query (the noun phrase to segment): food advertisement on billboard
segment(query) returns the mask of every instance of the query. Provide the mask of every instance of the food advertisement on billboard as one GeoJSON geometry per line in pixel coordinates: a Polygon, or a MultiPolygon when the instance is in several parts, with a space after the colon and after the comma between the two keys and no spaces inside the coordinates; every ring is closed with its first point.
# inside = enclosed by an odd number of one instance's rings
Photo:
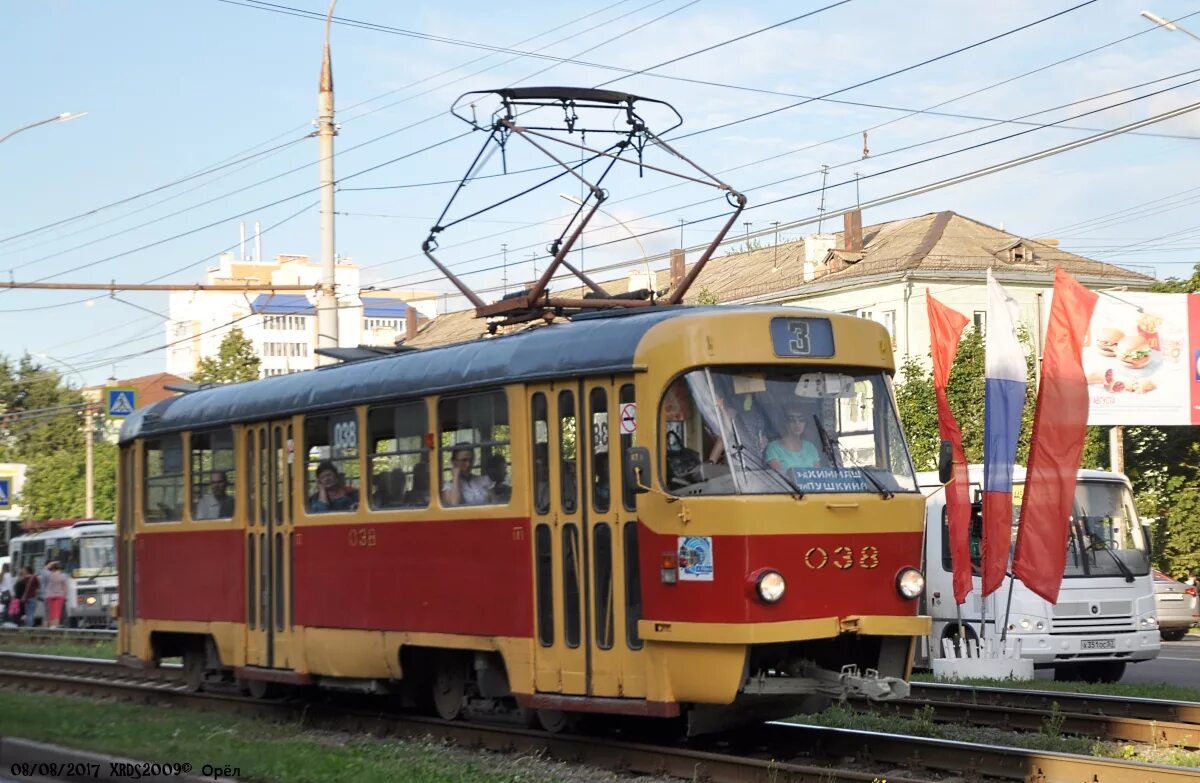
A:
{"type": "Polygon", "coordinates": [[[1090,402],[1088,424],[1102,426],[1125,425],[1183,425],[1200,424],[1200,295],[1123,292],[1100,292],[1082,352],[1082,363],[1087,378],[1090,402]]]}

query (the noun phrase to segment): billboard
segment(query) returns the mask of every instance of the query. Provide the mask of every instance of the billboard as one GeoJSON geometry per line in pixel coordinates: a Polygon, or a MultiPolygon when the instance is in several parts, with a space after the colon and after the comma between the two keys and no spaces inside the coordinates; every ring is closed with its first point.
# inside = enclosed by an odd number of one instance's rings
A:
{"type": "Polygon", "coordinates": [[[1200,425],[1200,294],[1159,294],[1121,291],[1100,293],[1083,349],[1082,360],[1089,391],[1089,424],[1101,426],[1126,425],[1200,425]]]}

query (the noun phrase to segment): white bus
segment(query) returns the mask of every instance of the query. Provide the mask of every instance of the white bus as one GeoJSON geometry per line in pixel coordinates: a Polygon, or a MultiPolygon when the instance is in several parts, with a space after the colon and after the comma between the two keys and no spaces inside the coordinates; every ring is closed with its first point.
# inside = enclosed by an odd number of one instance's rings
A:
{"type": "MultiPolygon", "coordinates": [[[[55,528],[15,537],[10,542],[9,552],[12,559],[12,573],[18,578],[24,567],[29,566],[39,577],[46,563],[57,560],[69,578],[68,592],[61,624],[70,627],[109,627],[115,622],[114,613],[118,595],[115,541],[115,525],[110,521],[86,520],[67,527],[55,528]]],[[[45,623],[45,603],[39,599],[36,617],[41,624],[45,623]]]]}
{"type": "MultiPolygon", "coordinates": [[[[1157,658],[1161,648],[1150,563],[1149,538],[1136,513],[1129,480],[1123,474],[1094,470],[1080,470],[1070,522],[1067,560],[1058,603],[1052,605],[1026,588],[1019,580],[1005,579],[1003,586],[983,601],[980,596],[982,465],[969,468],[973,504],[970,543],[974,575],[973,588],[961,610],[963,631],[970,640],[983,634],[998,640],[1004,622],[1011,584],[1011,610],[1008,614],[1007,638],[1020,644],[1021,656],[1032,660],[1036,668],[1053,668],[1055,679],[1115,682],[1123,676],[1127,664],[1157,658]]],[[[959,636],[959,616],[954,600],[944,488],[936,472],[919,474],[918,479],[926,498],[925,556],[926,584],[923,613],[933,617],[931,636],[918,647],[925,666],[930,658],[943,656],[942,640],[959,636]]],[[[1025,469],[1017,466],[1014,475],[1012,545],[1015,541],[1017,516],[1024,487],[1025,469]]]]}

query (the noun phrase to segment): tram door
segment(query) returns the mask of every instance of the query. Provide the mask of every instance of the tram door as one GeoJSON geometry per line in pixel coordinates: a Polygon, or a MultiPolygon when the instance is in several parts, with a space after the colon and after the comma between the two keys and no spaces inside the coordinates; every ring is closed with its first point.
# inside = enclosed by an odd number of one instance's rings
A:
{"type": "MultiPolygon", "coordinates": [[[[536,624],[535,687],[540,692],[603,697],[644,696],[644,686],[627,633],[628,599],[625,574],[624,522],[636,516],[623,505],[618,451],[622,438],[609,436],[619,431],[621,385],[605,380],[540,385],[529,389],[533,450],[533,537],[535,572],[535,620],[536,624]]],[[[632,385],[624,386],[626,396],[632,395],[632,385]]]]}
{"type": "Polygon", "coordinates": [[[249,493],[247,529],[247,665],[274,668],[289,668],[291,664],[291,628],[293,624],[292,558],[293,546],[293,438],[291,421],[284,421],[247,427],[246,435],[249,493]]]}

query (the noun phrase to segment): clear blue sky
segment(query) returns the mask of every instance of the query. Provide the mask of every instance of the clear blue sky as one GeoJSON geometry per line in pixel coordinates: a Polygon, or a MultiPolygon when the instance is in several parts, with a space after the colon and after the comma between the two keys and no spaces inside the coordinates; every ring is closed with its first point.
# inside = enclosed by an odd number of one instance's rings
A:
{"type": "MultiPolygon", "coordinates": [[[[172,282],[197,282],[218,252],[237,244],[239,219],[271,225],[298,214],[263,237],[264,254],[319,254],[316,193],[269,205],[316,187],[317,141],[304,138],[315,115],[322,23],[218,0],[77,2],[7,4],[2,36],[7,79],[0,134],[63,111],[88,111],[86,118],[27,130],[0,145],[0,236],[6,237],[77,215],[287,141],[285,149],[0,245],[0,271],[20,280],[143,282],[164,275],[172,282]]],[[[870,174],[1028,128],[920,113],[869,132],[872,157],[862,161],[862,130],[986,87],[937,111],[1006,120],[1075,101],[1088,102],[1029,118],[1046,123],[1158,90],[1183,86],[1072,122],[1081,128],[1110,128],[1200,100],[1200,42],[1156,28],[1138,15],[1145,1],[1102,0],[997,41],[836,96],[889,109],[819,101],[679,142],[688,155],[728,178],[758,203],[819,188],[821,164],[831,165],[830,186],[863,174],[861,198],[869,200],[1089,135],[1087,130],[1043,129],[887,175],[870,174]],[[996,83],[1097,47],[1105,48],[1000,87],[996,83]]],[[[481,139],[468,139],[352,176],[463,131],[445,111],[458,93],[516,83],[595,85],[621,73],[337,24],[333,40],[338,116],[338,252],[365,267],[368,281],[445,289],[418,250],[450,190],[446,185],[384,190],[351,188],[422,184],[459,177],[481,139]]],[[[866,213],[866,224],[947,208],[1031,237],[1059,237],[1068,249],[1113,262],[1185,276],[1198,258],[1200,112],[1145,129],[1154,135],[1125,137],[866,213]],[[1126,208],[1117,220],[1080,224],[1126,208]]],[[[909,66],[1080,4],[1081,0],[990,2],[983,0],[855,1],[655,71],[659,74],[801,95],[821,95],[909,66]]],[[[577,4],[340,0],[336,15],[418,33],[637,70],[818,8],[833,1],[735,3],[716,0],[599,0],[577,4]]],[[[163,317],[166,294],[119,295],[126,303],[78,292],[0,292],[5,354],[45,353],[78,367],[89,381],[154,372],[162,367],[163,317]]],[[[519,225],[562,219],[570,207],[549,195],[445,235],[446,259],[468,270],[497,263],[502,242],[509,248],[510,280],[528,274],[528,253],[553,237],[552,227],[519,225]]],[[[620,89],[670,100],[686,117],[685,133],[797,102],[795,98],[639,75],[617,82],[620,89]]],[[[627,176],[614,183],[608,211],[641,232],[715,213],[709,192],[684,188],[650,193],[667,182],[627,176]]],[[[813,193],[746,212],[752,231],[813,215],[820,197],[813,193]]],[[[588,266],[641,256],[638,247],[625,243],[585,254],[588,266]]],[[[1171,19],[1200,11],[1200,3],[1157,0],[1151,10],[1171,19]]],[[[648,254],[679,244],[678,228],[643,239],[648,254]]],[[[830,187],[829,208],[852,204],[854,187],[830,187]]],[[[711,233],[713,223],[691,226],[683,237],[690,246],[711,233]]],[[[321,0],[282,0],[280,5],[324,13],[321,0]]],[[[468,278],[480,286],[499,283],[498,272],[468,278]]],[[[611,224],[594,239],[618,239],[623,232],[611,224]]],[[[541,163],[514,150],[514,165],[541,163]]],[[[1180,23],[1200,34],[1200,15],[1180,23]]]]}

